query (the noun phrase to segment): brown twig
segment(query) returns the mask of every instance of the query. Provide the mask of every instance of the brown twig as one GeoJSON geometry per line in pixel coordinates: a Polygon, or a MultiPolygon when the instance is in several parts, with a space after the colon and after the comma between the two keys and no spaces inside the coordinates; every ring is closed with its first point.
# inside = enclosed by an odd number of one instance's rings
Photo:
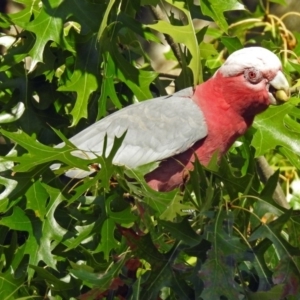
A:
{"type": "MultiPolygon", "coordinates": [[[[173,38],[169,35],[168,34],[164,34],[164,36],[168,44],[171,48],[174,54],[180,65],[181,66],[182,66],[181,49],[178,43],[175,42],[173,38]]],[[[155,7],[153,6],[149,6],[151,11],[156,19],[159,20],[164,20],[165,18],[165,17],[161,11],[155,7]]]]}

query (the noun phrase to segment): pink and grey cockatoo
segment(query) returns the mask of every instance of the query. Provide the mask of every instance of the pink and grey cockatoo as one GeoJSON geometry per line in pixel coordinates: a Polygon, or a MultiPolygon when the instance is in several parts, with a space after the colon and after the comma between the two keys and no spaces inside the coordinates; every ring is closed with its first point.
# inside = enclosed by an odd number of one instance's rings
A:
{"type": "MultiPolygon", "coordinates": [[[[159,166],[144,177],[153,190],[166,191],[179,186],[184,182],[186,174],[193,168],[193,162],[196,155],[203,166],[208,164],[213,154],[217,152],[219,156],[225,153],[239,136],[244,134],[252,123],[255,115],[267,109],[270,104],[277,104],[279,98],[287,98],[289,94],[289,84],[282,72],[282,65],[277,56],[268,50],[260,47],[251,47],[233,52],[211,79],[193,88],[187,88],[169,96],[165,96],[134,104],[120,110],[102,119],[69,139],[79,149],[72,153],[74,156],[91,159],[102,155],[103,143],[107,134],[107,142],[106,155],[110,152],[115,138],[123,135],[127,131],[124,139],[113,160],[114,164],[133,168],[153,162],[160,161],[159,166]]],[[[93,172],[75,169],[66,172],[66,176],[81,178],[93,172]]]]}

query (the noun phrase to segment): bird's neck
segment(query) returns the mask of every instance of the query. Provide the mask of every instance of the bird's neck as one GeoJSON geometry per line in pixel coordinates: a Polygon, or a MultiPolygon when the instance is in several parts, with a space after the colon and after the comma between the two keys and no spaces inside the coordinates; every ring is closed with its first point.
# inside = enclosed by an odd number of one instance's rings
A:
{"type": "MultiPolygon", "coordinates": [[[[222,121],[244,123],[249,127],[252,123],[255,115],[265,109],[265,107],[261,108],[259,105],[252,107],[248,107],[251,105],[251,101],[241,97],[241,92],[231,87],[229,82],[221,83],[217,77],[214,77],[204,83],[196,87],[194,95],[194,100],[199,106],[203,112],[206,120],[212,120],[213,123],[221,124],[222,121]],[[223,88],[224,84],[226,88],[223,88]]],[[[247,94],[242,97],[248,98],[247,94]]]]}
{"type": "Polygon", "coordinates": [[[253,115],[243,115],[238,108],[231,105],[224,98],[220,90],[212,79],[196,87],[193,99],[198,104],[204,115],[207,124],[208,132],[207,137],[203,142],[204,147],[202,146],[195,150],[200,161],[205,165],[209,163],[211,157],[217,150],[220,156],[226,152],[237,138],[245,133],[246,131],[252,124],[254,117],[253,115]],[[206,152],[202,153],[204,148],[206,152]]]}

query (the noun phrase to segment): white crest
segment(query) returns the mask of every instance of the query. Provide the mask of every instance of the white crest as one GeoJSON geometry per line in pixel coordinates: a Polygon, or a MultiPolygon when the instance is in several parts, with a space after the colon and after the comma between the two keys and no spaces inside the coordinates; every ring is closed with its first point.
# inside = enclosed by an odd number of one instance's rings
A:
{"type": "Polygon", "coordinates": [[[222,73],[225,77],[233,76],[243,72],[246,68],[255,68],[263,72],[272,71],[272,70],[276,71],[280,70],[282,66],[280,61],[278,57],[273,53],[265,48],[259,47],[247,47],[249,48],[244,48],[233,53],[229,56],[223,65],[218,71],[222,73]]]}

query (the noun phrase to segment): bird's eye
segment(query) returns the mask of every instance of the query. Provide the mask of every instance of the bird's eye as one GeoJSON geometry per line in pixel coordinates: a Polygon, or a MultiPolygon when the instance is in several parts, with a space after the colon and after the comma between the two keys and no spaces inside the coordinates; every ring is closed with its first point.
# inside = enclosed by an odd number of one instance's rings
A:
{"type": "Polygon", "coordinates": [[[259,71],[253,68],[248,68],[250,69],[246,69],[244,73],[244,76],[249,82],[254,83],[259,83],[257,82],[261,81],[262,77],[262,73],[259,71]]]}

